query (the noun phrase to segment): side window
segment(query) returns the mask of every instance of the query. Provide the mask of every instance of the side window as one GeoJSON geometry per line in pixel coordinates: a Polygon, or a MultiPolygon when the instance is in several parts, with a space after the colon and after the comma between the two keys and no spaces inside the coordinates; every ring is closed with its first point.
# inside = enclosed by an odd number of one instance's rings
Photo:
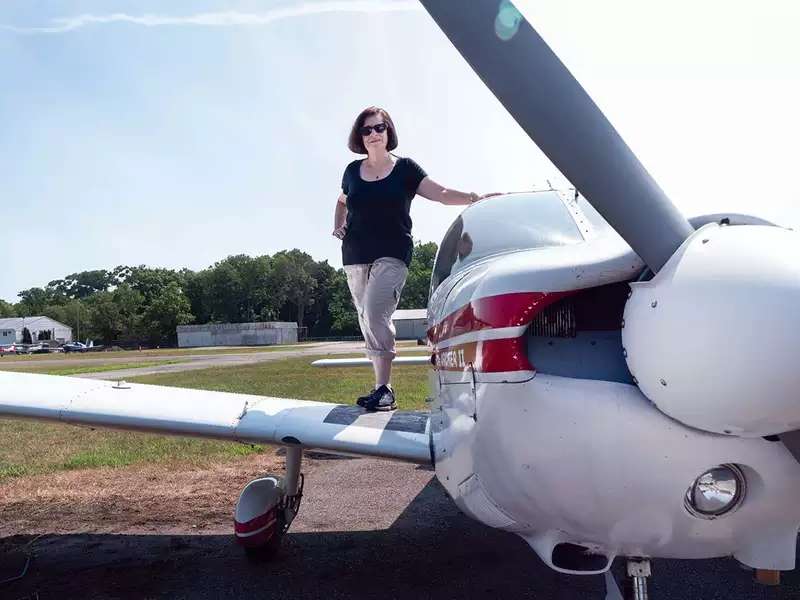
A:
{"type": "Polygon", "coordinates": [[[464,235],[463,226],[463,220],[461,215],[459,215],[446,233],[439,247],[436,257],[432,274],[431,283],[431,292],[438,288],[439,284],[450,275],[455,264],[458,258],[459,246],[464,235]]]}

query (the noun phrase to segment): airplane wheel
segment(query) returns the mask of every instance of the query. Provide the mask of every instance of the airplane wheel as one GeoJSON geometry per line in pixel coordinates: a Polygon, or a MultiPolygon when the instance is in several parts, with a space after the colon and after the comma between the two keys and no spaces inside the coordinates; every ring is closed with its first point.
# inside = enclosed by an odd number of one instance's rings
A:
{"type": "Polygon", "coordinates": [[[244,546],[245,555],[250,562],[257,563],[267,562],[276,557],[280,550],[285,533],[287,529],[284,516],[279,514],[277,526],[275,533],[267,542],[262,545],[253,547],[244,546]]]}
{"type": "Polygon", "coordinates": [[[280,477],[270,476],[251,481],[245,488],[240,495],[234,515],[234,528],[238,542],[244,547],[246,558],[257,563],[272,559],[278,552],[283,539],[298,512],[302,500],[304,484],[304,475],[300,473],[292,486],[296,493],[288,496],[284,492],[285,480],[280,477]],[[270,507],[264,513],[264,507],[270,507]]]}

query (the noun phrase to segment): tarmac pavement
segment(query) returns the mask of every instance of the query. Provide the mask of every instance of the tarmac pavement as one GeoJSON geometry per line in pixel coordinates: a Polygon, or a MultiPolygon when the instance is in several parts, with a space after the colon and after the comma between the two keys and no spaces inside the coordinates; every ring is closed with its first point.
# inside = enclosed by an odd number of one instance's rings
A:
{"type": "MultiPolygon", "coordinates": [[[[548,569],[522,539],[513,535],[486,527],[462,515],[427,468],[370,459],[316,458],[307,461],[304,502],[278,556],[269,562],[254,563],[247,560],[227,529],[202,534],[91,534],[49,535],[35,542],[37,554],[27,577],[0,590],[2,598],[152,598],[393,599],[475,599],[500,598],[605,600],[606,592],[602,576],[566,576],[548,569]]],[[[793,572],[784,575],[784,586],[770,589],[754,583],[751,574],[729,559],[693,561],[655,560],[650,588],[650,600],[737,599],[770,600],[800,598],[800,578],[793,572]]],[[[625,564],[618,560],[613,570],[620,578],[625,564]]]]}

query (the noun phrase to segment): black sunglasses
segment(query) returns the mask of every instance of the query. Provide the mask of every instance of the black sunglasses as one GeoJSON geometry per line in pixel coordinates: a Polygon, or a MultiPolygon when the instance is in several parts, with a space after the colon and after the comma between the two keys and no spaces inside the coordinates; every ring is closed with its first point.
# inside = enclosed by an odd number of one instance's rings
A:
{"type": "Polygon", "coordinates": [[[370,126],[363,126],[358,129],[359,134],[363,137],[370,135],[373,130],[377,133],[383,133],[388,127],[386,123],[380,123],[370,126]]]}

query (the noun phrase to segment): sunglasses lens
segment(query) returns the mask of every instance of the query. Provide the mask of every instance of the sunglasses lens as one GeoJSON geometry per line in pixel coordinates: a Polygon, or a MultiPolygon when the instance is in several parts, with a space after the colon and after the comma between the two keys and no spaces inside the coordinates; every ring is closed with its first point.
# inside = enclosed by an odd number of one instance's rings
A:
{"type": "Polygon", "coordinates": [[[384,123],[380,123],[373,126],[362,126],[359,130],[360,135],[364,137],[370,135],[373,130],[378,133],[382,133],[387,130],[387,125],[384,123]]]}

